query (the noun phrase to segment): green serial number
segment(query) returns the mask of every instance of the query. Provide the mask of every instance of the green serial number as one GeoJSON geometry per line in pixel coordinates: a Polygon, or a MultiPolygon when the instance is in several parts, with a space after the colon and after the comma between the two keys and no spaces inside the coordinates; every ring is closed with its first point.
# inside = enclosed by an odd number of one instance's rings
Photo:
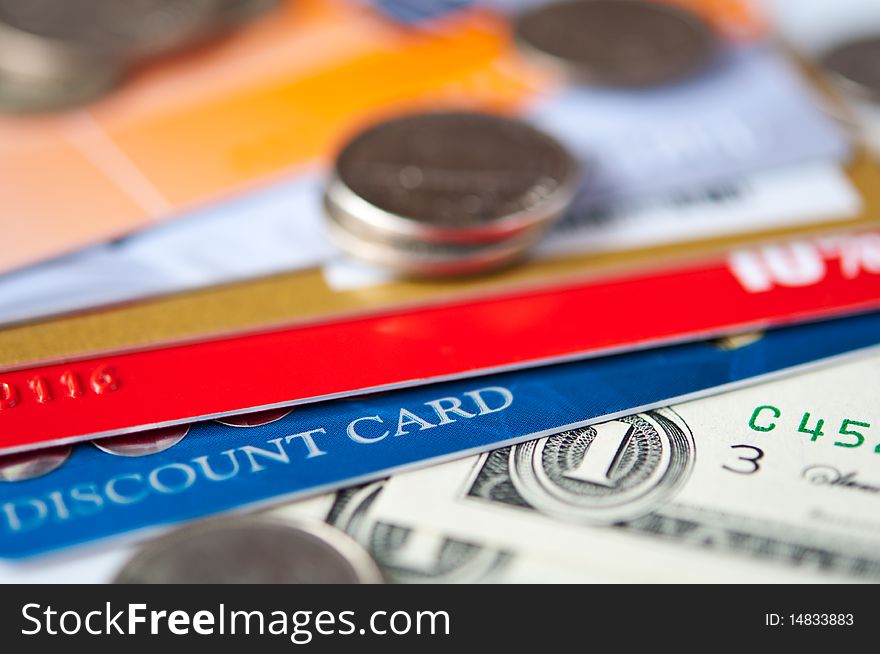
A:
{"type": "MultiPolygon", "coordinates": [[[[870,435],[866,432],[871,428],[870,422],[848,418],[844,418],[840,423],[839,429],[830,433],[835,437],[833,446],[852,449],[862,447],[870,435]]],[[[776,429],[783,420],[783,413],[779,408],[772,405],[760,405],[755,408],[748,422],[749,427],[753,430],[759,432],[770,432],[776,429]]],[[[825,419],[820,417],[813,417],[808,410],[803,413],[796,431],[801,434],[810,435],[810,442],[815,442],[826,435],[825,429],[826,423],[825,419]]],[[[873,446],[874,453],[880,454],[880,442],[873,446]]],[[[788,427],[793,428],[793,424],[788,427]]]]}

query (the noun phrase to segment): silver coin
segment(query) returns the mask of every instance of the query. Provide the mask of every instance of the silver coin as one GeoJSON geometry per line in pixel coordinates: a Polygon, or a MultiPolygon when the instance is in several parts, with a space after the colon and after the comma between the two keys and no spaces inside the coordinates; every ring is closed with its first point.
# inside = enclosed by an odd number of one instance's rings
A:
{"type": "Polygon", "coordinates": [[[221,26],[230,27],[235,27],[243,23],[253,20],[278,8],[281,0],[215,0],[216,5],[215,12],[215,18],[221,26]]]}
{"type": "Polygon", "coordinates": [[[841,87],[847,91],[880,102],[880,35],[868,37],[863,37],[840,44],[833,48],[820,58],[820,62],[825,69],[830,72],[841,87]]]}
{"type": "Polygon", "coordinates": [[[686,78],[704,69],[711,63],[717,50],[717,39],[711,28],[701,19],[692,13],[660,2],[637,0],[565,0],[539,6],[519,16],[515,26],[515,39],[524,52],[561,67],[579,81],[617,87],[641,87],[669,83],[686,78]]]}
{"type": "Polygon", "coordinates": [[[37,113],[61,110],[83,105],[105,95],[109,91],[116,86],[120,78],[120,71],[113,67],[96,67],[79,75],[71,74],[65,77],[48,77],[25,75],[0,68],[0,113],[37,113]]]}
{"type": "Polygon", "coordinates": [[[214,14],[216,0],[26,0],[0,0],[0,22],[20,32],[62,44],[74,50],[83,50],[114,55],[129,53],[140,55],[162,53],[182,45],[201,33],[214,14]]]}
{"type": "Polygon", "coordinates": [[[0,481],[5,482],[23,481],[44,476],[58,468],[69,458],[73,448],[68,445],[27,452],[0,456],[0,481]]]}
{"type": "Polygon", "coordinates": [[[104,67],[105,58],[95,53],[73,50],[61,43],[18,30],[0,21],[0,67],[5,71],[23,76],[29,76],[39,78],[62,78],[83,75],[92,67],[104,67]]]}
{"type": "Polygon", "coordinates": [[[190,425],[180,425],[102,439],[91,443],[97,448],[109,454],[126,457],[140,457],[158,453],[167,450],[182,441],[190,429],[190,425]]]}
{"type": "Polygon", "coordinates": [[[389,239],[382,236],[365,235],[365,231],[372,228],[354,224],[343,224],[346,219],[351,223],[350,218],[337,216],[331,211],[327,211],[326,226],[329,237],[340,249],[353,257],[374,265],[390,269],[403,275],[428,278],[466,275],[492,270],[511,264],[525,257],[544,231],[535,229],[495,243],[472,245],[424,242],[416,239],[397,238],[389,239]]]}
{"type": "Polygon", "coordinates": [[[0,22],[0,112],[15,113],[52,111],[81,105],[102,96],[118,83],[122,74],[120,63],[109,58],[97,56],[93,54],[72,52],[64,46],[11,29],[0,22]]]}
{"type": "Polygon", "coordinates": [[[280,420],[290,414],[294,409],[290,407],[282,407],[284,408],[273,409],[245,414],[232,415],[216,419],[217,422],[226,426],[247,428],[250,427],[260,427],[280,420]]]}
{"type": "Polygon", "coordinates": [[[350,140],[337,157],[335,171],[325,193],[325,204],[335,216],[346,215],[375,229],[376,233],[428,242],[473,245],[507,238],[554,219],[571,201],[578,179],[578,167],[565,148],[550,136],[518,120],[480,113],[426,113],[393,119],[368,128],[350,140]]]}
{"type": "Polygon", "coordinates": [[[289,522],[262,516],[208,521],[179,529],[146,545],[117,575],[115,583],[365,583],[379,583],[383,580],[380,571],[367,552],[344,532],[319,522],[289,522]]]}

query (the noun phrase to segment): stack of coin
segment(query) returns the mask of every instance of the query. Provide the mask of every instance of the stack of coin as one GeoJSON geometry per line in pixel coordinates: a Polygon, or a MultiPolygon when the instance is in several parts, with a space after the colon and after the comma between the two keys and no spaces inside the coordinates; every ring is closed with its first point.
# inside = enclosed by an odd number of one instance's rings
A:
{"type": "Polygon", "coordinates": [[[637,0],[564,0],[539,5],[519,15],[514,28],[515,39],[523,53],[560,70],[577,82],[606,86],[634,88],[666,84],[686,79],[707,68],[718,50],[717,38],[711,27],[693,13],[661,2],[637,0]]]}
{"type": "Polygon", "coordinates": [[[837,44],[821,57],[820,61],[838,90],[846,100],[862,136],[876,155],[880,156],[880,34],[860,36],[837,44]]]}
{"type": "Polygon", "coordinates": [[[344,250],[361,259],[410,275],[438,276],[474,273],[503,265],[522,257],[572,201],[579,178],[579,168],[570,154],[554,138],[521,121],[489,114],[444,112],[404,116],[372,126],[351,139],[337,157],[335,169],[324,195],[329,236],[344,250]]]}
{"type": "Polygon", "coordinates": [[[75,0],[0,0],[0,112],[30,112],[54,110],[82,104],[101,96],[116,85],[133,65],[199,42],[225,31],[275,6],[278,0],[75,0]]]}

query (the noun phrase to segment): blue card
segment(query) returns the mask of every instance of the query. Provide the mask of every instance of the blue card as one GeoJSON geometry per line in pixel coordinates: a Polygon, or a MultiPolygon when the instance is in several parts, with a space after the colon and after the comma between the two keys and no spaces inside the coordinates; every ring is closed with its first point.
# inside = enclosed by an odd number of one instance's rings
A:
{"type": "Polygon", "coordinates": [[[383,13],[397,22],[409,25],[414,25],[449,15],[461,10],[469,8],[475,4],[475,0],[371,0],[370,4],[383,13]]]}
{"type": "Polygon", "coordinates": [[[622,415],[708,394],[849,353],[880,345],[880,312],[778,329],[748,344],[691,343],[433,385],[299,407],[279,419],[257,426],[232,426],[213,421],[193,425],[182,440],[162,452],[138,457],[113,455],[87,443],[75,446],[67,462],[41,478],[0,483],[0,557],[17,558],[221,513],[330,490],[378,478],[415,466],[422,466],[504,446],[622,415]]]}

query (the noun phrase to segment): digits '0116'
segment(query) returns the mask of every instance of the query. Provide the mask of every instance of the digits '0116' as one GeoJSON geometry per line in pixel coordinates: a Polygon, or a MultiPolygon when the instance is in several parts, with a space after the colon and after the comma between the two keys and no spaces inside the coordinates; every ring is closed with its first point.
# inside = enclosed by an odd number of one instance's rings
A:
{"type": "Polygon", "coordinates": [[[20,388],[7,382],[0,381],[0,411],[10,410],[24,402],[33,401],[39,404],[46,404],[58,398],[76,399],[91,394],[100,396],[117,390],[121,383],[113,368],[106,366],[99,366],[86,373],[81,373],[73,369],[65,370],[55,379],[50,379],[43,375],[36,375],[27,380],[27,388],[20,388]]]}

